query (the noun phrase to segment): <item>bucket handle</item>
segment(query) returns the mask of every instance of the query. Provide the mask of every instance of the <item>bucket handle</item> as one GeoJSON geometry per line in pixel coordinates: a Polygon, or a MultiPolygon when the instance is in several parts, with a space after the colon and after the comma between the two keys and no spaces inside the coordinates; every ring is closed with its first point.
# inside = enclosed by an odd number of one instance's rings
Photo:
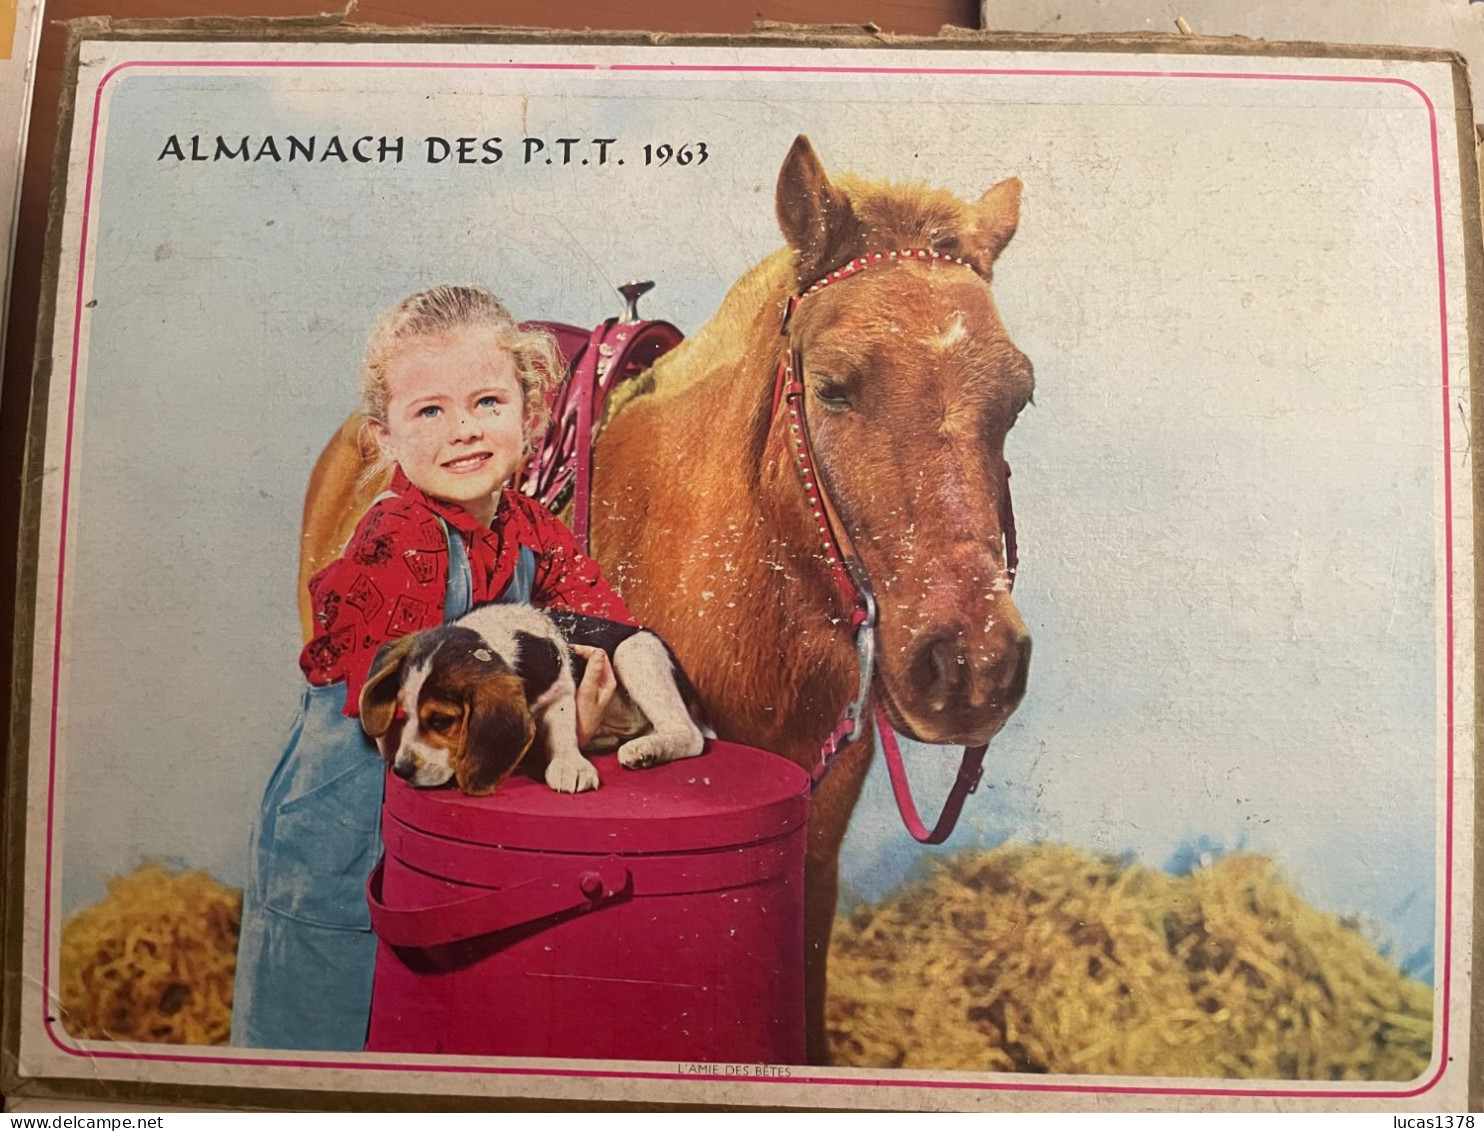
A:
{"type": "Polygon", "coordinates": [[[366,886],[373,931],[380,939],[395,947],[426,948],[462,941],[534,922],[570,911],[594,909],[628,891],[631,874],[618,857],[589,858],[579,865],[567,864],[547,874],[513,886],[446,903],[412,908],[391,908],[381,898],[385,861],[379,861],[366,886]]]}

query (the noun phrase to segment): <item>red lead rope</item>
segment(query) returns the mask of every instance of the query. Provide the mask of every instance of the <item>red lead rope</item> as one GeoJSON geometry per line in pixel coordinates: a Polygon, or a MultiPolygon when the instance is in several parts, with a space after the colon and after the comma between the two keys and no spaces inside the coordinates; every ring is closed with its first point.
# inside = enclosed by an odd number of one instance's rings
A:
{"type": "MultiPolygon", "coordinates": [[[[967,796],[975,792],[982,778],[982,765],[988,744],[965,748],[957,776],[936,824],[930,830],[923,822],[913,801],[895,731],[878,705],[876,717],[883,753],[897,806],[908,832],[919,842],[936,845],[944,842],[954,829],[967,796]]],[[[1009,484],[1010,468],[1006,462],[999,512],[1004,540],[1006,563],[1012,587],[1018,566],[1018,553],[1009,484]]]]}
{"type": "MultiPolygon", "coordinates": [[[[874,673],[876,606],[870,582],[859,562],[845,552],[836,531],[838,521],[817,474],[805,418],[802,362],[797,350],[789,348],[777,370],[772,408],[776,420],[779,402],[787,400],[789,433],[793,445],[796,468],[815,522],[830,574],[851,608],[860,674],[857,694],[823,744],[810,777],[817,788],[840,750],[862,734],[866,703],[874,673]]],[[[987,744],[965,748],[959,771],[937,821],[930,830],[920,817],[912,797],[896,735],[879,705],[874,713],[894,796],[905,826],[916,841],[939,845],[952,833],[967,798],[979,785],[987,744]]],[[[908,249],[857,258],[787,301],[781,332],[786,337],[794,311],[801,300],[876,263],[907,259],[965,265],[963,260],[922,249],[908,249]]],[[[1007,566],[1012,588],[1019,563],[1007,462],[1005,466],[999,511],[1007,566]]]]}

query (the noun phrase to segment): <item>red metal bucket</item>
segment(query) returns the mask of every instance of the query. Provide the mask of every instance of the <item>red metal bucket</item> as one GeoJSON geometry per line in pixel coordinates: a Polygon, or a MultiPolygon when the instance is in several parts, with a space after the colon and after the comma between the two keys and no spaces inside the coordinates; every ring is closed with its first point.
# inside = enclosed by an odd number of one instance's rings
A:
{"type": "Polygon", "coordinates": [[[597,759],[603,786],[591,794],[562,795],[525,776],[507,781],[493,797],[472,798],[450,790],[415,790],[393,775],[387,778],[383,817],[384,858],[367,890],[379,940],[368,1050],[557,1058],[727,1062],[741,1064],[803,1062],[803,867],[810,778],[801,768],[773,754],[715,740],[703,756],[651,769],[623,771],[612,756],[597,759]]]}

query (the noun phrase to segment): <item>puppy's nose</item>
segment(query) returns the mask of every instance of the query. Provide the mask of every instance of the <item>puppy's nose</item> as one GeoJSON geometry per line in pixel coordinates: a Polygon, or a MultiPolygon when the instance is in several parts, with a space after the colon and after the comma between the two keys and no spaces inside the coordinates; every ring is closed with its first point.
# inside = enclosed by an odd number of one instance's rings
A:
{"type": "Polygon", "coordinates": [[[399,761],[393,763],[393,772],[400,778],[404,780],[409,780],[415,775],[417,768],[415,764],[411,761],[399,761]]]}

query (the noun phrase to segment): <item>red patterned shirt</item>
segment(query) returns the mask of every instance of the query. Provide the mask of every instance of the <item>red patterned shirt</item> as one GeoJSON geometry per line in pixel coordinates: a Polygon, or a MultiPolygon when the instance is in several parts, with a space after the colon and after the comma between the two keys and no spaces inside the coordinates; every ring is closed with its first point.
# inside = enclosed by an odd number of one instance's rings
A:
{"type": "Polygon", "coordinates": [[[576,611],[629,624],[636,623],[621,597],[604,581],[597,563],[581,552],[571,531],[539,503],[513,490],[502,490],[492,527],[484,528],[465,508],[430,497],[412,484],[397,467],[387,496],[371,506],[356,528],[340,557],[314,576],[309,585],[317,632],[301,653],[300,666],[311,685],[326,685],[343,679],[347,685],[346,715],[357,716],[359,695],[377,651],[384,643],[442,623],[448,566],[447,544],[438,517],[463,538],[467,547],[475,606],[497,600],[512,580],[522,545],[531,548],[536,558],[531,603],[576,611]]]}

